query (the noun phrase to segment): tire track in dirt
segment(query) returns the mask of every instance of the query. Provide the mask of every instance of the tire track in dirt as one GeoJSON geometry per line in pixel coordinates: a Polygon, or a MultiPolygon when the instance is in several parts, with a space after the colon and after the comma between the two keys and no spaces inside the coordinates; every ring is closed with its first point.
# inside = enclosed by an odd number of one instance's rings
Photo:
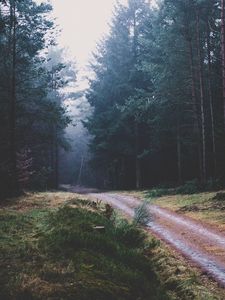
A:
{"type": "MultiPolygon", "coordinates": [[[[220,284],[225,288],[225,236],[215,230],[206,227],[191,218],[183,216],[169,210],[153,205],[148,204],[148,208],[153,217],[152,221],[147,224],[147,229],[159,238],[171,246],[177,251],[187,258],[220,284]]],[[[126,214],[132,217],[134,216],[134,208],[140,205],[141,201],[131,196],[127,196],[119,194],[107,193],[99,193],[97,194],[90,194],[90,196],[105,202],[122,211],[126,214]]]]}

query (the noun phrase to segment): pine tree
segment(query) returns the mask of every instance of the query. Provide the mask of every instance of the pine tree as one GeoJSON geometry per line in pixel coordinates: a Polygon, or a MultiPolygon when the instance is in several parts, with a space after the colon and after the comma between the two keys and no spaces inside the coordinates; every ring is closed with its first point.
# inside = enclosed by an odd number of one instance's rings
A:
{"type": "MultiPolygon", "coordinates": [[[[22,168],[18,153],[21,153],[22,149],[30,149],[32,156],[32,164],[33,174],[30,182],[37,182],[35,177],[43,169],[49,169],[50,161],[49,153],[51,132],[52,125],[57,129],[58,143],[64,144],[63,130],[70,121],[62,102],[59,103],[53,102],[49,94],[49,74],[46,63],[47,58],[41,55],[43,49],[47,49],[54,40],[52,32],[54,32],[54,25],[48,13],[53,9],[49,4],[43,3],[39,5],[34,1],[5,0],[0,2],[0,74],[1,78],[0,85],[0,113],[1,117],[0,122],[0,135],[1,139],[0,154],[0,180],[3,188],[0,191],[0,198],[21,193],[20,174],[18,172],[18,164],[22,168]]],[[[60,81],[65,83],[67,79],[64,74],[60,74],[60,81]]]]}

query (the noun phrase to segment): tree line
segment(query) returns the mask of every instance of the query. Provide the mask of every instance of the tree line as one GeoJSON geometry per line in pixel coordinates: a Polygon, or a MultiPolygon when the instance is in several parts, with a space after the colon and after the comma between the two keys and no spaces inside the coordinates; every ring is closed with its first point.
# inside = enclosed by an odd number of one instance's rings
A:
{"type": "Polygon", "coordinates": [[[110,32],[99,45],[94,57],[94,61],[91,66],[94,76],[90,81],[90,88],[87,93],[87,97],[94,110],[86,125],[93,137],[91,147],[93,155],[92,164],[98,171],[96,175],[99,186],[119,188],[139,188],[163,183],[180,184],[186,181],[196,179],[203,186],[213,182],[223,181],[225,176],[225,41],[224,0],[159,0],[157,8],[152,8],[148,0],[129,0],[127,6],[118,4],[115,10],[110,32]]]}
{"type": "Polygon", "coordinates": [[[59,90],[75,78],[75,73],[64,64],[57,53],[53,51],[57,29],[51,17],[52,6],[47,3],[38,4],[32,0],[0,0],[0,7],[0,132],[0,198],[17,195],[28,185],[36,189],[50,187],[55,188],[58,184],[58,157],[59,147],[69,147],[63,135],[63,130],[70,123],[70,119],[63,104],[63,97],[59,90]]]}

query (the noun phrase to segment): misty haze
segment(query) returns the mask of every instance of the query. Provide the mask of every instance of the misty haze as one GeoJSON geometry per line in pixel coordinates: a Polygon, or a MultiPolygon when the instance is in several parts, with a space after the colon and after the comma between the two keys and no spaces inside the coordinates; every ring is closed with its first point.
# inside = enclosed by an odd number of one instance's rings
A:
{"type": "Polygon", "coordinates": [[[205,300],[225,300],[225,0],[0,0],[0,264],[0,300],[205,300]]]}

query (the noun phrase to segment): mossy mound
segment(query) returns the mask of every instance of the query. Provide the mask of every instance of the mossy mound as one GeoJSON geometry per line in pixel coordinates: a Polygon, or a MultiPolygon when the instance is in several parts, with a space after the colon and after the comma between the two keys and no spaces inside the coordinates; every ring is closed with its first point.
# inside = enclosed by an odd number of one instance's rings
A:
{"type": "Polygon", "coordinates": [[[67,205],[58,209],[33,210],[28,212],[5,212],[1,214],[0,232],[1,236],[0,247],[1,256],[0,283],[1,287],[0,294],[0,299],[21,299],[25,300],[32,299],[38,300],[49,299],[108,300],[113,299],[168,299],[159,282],[154,272],[150,260],[143,254],[146,249],[145,234],[138,228],[124,220],[115,222],[106,218],[102,210],[93,211],[81,206],[73,208],[67,205]],[[97,225],[105,228],[101,231],[95,230],[97,225]]]}

